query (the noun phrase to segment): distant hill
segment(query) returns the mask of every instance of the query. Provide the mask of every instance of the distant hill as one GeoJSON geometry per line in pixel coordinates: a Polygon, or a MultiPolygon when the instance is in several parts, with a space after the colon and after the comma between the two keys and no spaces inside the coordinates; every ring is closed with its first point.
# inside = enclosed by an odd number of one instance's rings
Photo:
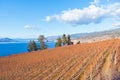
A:
{"type": "Polygon", "coordinates": [[[0,42],[14,42],[15,40],[8,38],[0,38],[0,42]]]}
{"type": "Polygon", "coordinates": [[[28,41],[33,40],[37,42],[38,40],[34,38],[28,38],[24,39],[20,38],[11,38],[13,39],[9,38],[0,38],[0,42],[30,42],[28,41]]]}
{"type": "MultiPolygon", "coordinates": [[[[105,39],[109,39],[113,38],[111,39],[116,38],[120,38],[120,28],[115,29],[109,30],[97,32],[85,33],[81,33],[71,34],[71,39],[74,40],[91,40],[92,38],[92,41],[96,41],[96,39],[99,40],[105,39]]],[[[60,37],[60,35],[58,36],[50,36],[46,38],[49,40],[55,41],[58,37],[60,37]]],[[[62,36],[62,35],[61,34],[61,36],[62,36]]]]}
{"type": "MultiPolygon", "coordinates": [[[[115,29],[103,31],[97,32],[85,33],[81,33],[71,34],[71,39],[74,40],[78,40],[83,41],[83,40],[87,42],[89,42],[85,40],[91,40],[92,42],[95,41],[97,40],[95,39],[100,40],[105,39],[109,39],[113,38],[111,39],[116,38],[120,38],[120,28],[116,29],[115,29]]],[[[16,42],[14,41],[19,42],[27,42],[31,40],[33,40],[37,41],[37,39],[35,38],[22,39],[18,38],[19,39],[4,38],[0,38],[0,42],[16,42]]],[[[55,36],[49,36],[45,38],[49,41],[56,41],[57,38],[63,36],[61,35],[57,35],[55,36]]]]}
{"type": "Polygon", "coordinates": [[[83,38],[90,38],[97,37],[108,36],[112,38],[115,38],[120,37],[120,28],[111,30],[96,32],[88,33],[83,33],[73,34],[70,36],[74,39],[83,38]]]}
{"type": "Polygon", "coordinates": [[[85,43],[88,42],[86,43],[90,42],[103,41],[104,40],[113,39],[120,38],[120,28],[116,29],[110,30],[98,32],[86,33],[79,34],[81,33],[75,34],[73,34],[71,35],[72,39],[73,43],[74,41],[74,44],[78,42],[79,40],[81,43],[85,43]]]}

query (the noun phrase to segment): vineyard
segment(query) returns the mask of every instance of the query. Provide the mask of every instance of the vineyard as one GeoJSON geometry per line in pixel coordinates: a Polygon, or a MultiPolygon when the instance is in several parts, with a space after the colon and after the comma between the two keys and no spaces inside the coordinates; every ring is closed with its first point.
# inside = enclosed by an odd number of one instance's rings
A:
{"type": "Polygon", "coordinates": [[[108,40],[99,42],[82,44],[74,45],[59,47],[53,49],[49,49],[40,51],[33,52],[21,54],[19,55],[14,55],[0,58],[0,80],[120,80],[120,40],[118,39],[114,39],[112,40],[108,40]]]}

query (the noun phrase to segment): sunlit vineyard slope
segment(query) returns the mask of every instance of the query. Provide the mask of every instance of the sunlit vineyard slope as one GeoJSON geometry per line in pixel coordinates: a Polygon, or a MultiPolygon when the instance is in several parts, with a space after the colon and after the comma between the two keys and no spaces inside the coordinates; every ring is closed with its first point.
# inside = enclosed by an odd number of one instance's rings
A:
{"type": "Polygon", "coordinates": [[[69,46],[59,47],[54,49],[50,49],[41,51],[32,52],[18,55],[14,55],[6,57],[1,57],[0,60],[0,80],[120,80],[120,40],[116,40],[110,40],[99,42],[84,44],[73,45],[69,46]]]}

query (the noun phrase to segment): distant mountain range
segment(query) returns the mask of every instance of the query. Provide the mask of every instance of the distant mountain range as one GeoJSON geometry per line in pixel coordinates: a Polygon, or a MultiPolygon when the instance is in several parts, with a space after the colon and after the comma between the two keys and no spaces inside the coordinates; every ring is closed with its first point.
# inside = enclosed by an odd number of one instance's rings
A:
{"type": "Polygon", "coordinates": [[[0,42],[29,42],[27,41],[33,40],[37,41],[38,40],[34,38],[22,39],[17,39],[5,38],[0,38],[0,42]]]}
{"type": "Polygon", "coordinates": [[[14,42],[15,40],[8,38],[0,38],[0,42],[14,42]]]}
{"type": "MultiPolygon", "coordinates": [[[[71,39],[74,40],[82,40],[80,39],[84,40],[87,40],[92,39],[93,40],[100,39],[113,38],[120,38],[120,28],[111,30],[97,32],[87,33],[81,33],[71,34],[71,39]]],[[[37,41],[38,40],[34,38],[22,39],[16,39],[4,38],[0,38],[0,42],[28,42],[29,40],[33,40],[37,41]]],[[[49,41],[56,41],[57,38],[62,36],[63,35],[59,35],[57,36],[49,36],[45,38],[49,41]]]]}
{"type": "Polygon", "coordinates": [[[108,36],[112,38],[116,38],[120,37],[120,28],[111,30],[96,32],[88,33],[83,33],[73,34],[70,36],[74,39],[84,38],[88,38],[101,37],[106,36],[107,37],[108,36]]]}
{"type": "MultiPolygon", "coordinates": [[[[85,39],[83,40],[88,39],[92,39],[99,38],[97,39],[101,38],[99,39],[106,38],[120,38],[120,28],[116,29],[115,29],[103,31],[97,32],[85,33],[81,33],[71,34],[71,39],[74,39],[72,40],[77,39],[85,39]]],[[[60,35],[58,36],[51,36],[47,37],[48,40],[53,41],[57,39],[58,37],[62,37],[60,35]]]]}

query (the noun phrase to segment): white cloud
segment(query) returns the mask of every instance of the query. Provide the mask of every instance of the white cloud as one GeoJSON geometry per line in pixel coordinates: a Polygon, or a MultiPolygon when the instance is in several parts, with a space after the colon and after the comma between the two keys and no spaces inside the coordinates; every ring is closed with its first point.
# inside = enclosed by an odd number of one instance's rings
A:
{"type": "Polygon", "coordinates": [[[76,9],[71,10],[67,11],[64,11],[60,16],[59,14],[59,19],[64,22],[76,24],[88,24],[92,22],[96,23],[100,22],[100,21],[104,16],[106,13],[106,11],[104,9],[97,7],[93,5],[91,5],[87,8],[82,9],[84,10],[76,9]]]}
{"type": "Polygon", "coordinates": [[[120,27],[120,22],[112,24],[112,26],[116,27],[120,27]]]}
{"type": "Polygon", "coordinates": [[[94,0],[95,3],[98,3],[100,1],[98,0],[94,0]]]}
{"type": "Polygon", "coordinates": [[[99,0],[95,0],[92,2],[90,3],[94,5],[95,3],[95,5],[99,3],[101,1],[99,0]]]}
{"type": "Polygon", "coordinates": [[[34,29],[37,28],[31,25],[25,25],[24,28],[27,29],[34,29]]]}
{"type": "Polygon", "coordinates": [[[51,22],[51,16],[48,16],[44,19],[49,22],[50,20],[51,22]]]}
{"type": "Polygon", "coordinates": [[[99,5],[103,2],[110,2],[110,0],[92,0],[94,1],[90,2],[90,4],[97,5],[99,5]]]}
{"type": "MultiPolygon", "coordinates": [[[[87,7],[86,7],[82,9],[75,8],[77,9],[75,9],[62,11],[61,14],[60,14],[49,16],[46,17],[46,21],[50,21],[54,19],[67,23],[74,24],[76,25],[77,23],[77,25],[94,23],[99,23],[103,20],[107,18],[113,18],[117,17],[117,18],[119,17],[120,19],[120,3],[115,3],[110,5],[104,6],[106,5],[98,6],[92,4],[87,7]]],[[[97,3],[98,0],[96,0],[97,3]]]]}

